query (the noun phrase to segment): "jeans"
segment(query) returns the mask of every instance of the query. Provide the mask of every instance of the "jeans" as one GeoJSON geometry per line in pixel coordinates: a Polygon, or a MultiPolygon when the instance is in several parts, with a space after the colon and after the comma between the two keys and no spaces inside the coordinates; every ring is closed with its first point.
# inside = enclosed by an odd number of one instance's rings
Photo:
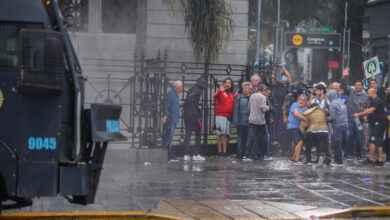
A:
{"type": "Polygon", "coordinates": [[[317,148],[317,152],[318,156],[324,156],[327,154],[328,150],[328,145],[327,147],[328,139],[328,133],[307,133],[304,142],[305,142],[306,150],[306,156],[307,162],[311,162],[311,148],[314,146],[318,147],[317,148]]]}
{"type": "Polygon", "coordinates": [[[184,143],[185,149],[185,155],[190,155],[190,148],[189,150],[190,141],[193,131],[195,134],[195,150],[193,153],[193,155],[199,155],[200,153],[200,148],[201,132],[201,128],[200,119],[199,122],[192,123],[187,121],[185,121],[185,132],[186,130],[184,143]]]}
{"type": "MultiPolygon", "coordinates": [[[[262,140],[263,142],[263,146],[265,146],[266,152],[266,156],[269,156],[270,154],[269,149],[270,151],[269,140],[269,136],[268,129],[266,125],[266,124],[259,125],[253,124],[249,124],[249,128],[246,145],[245,146],[245,157],[249,157],[250,156],[250,152],[252,145],[254,137],[257,131],[259,131],[263,136],[262,140]]],[[[261,157],[263,156],[263,152],[262,151],[261,146],[257,146],[257,155],[261,157]]]]}
{"type": "MultiPolygon", "coordinates": [[[[363,134],[363,130],[358,130],[358,128],[355,121],[348,121],[347,127],[346,140],[346,154],[348,155],[352,155],[354,151],[356,152],[356,156],[360,156],[361,158],[362,152],[362,144],[363,134]]],[[[364,124],[361,125],[364,126],[364,124]]]]}
{"type": "Polygon", "coordinates": [[[284,136],[286,132],[286,126],[284,125],[283,118],[283,113],[281,108],[276,107],[274,110],[275,110],[274,117],[274,137],[278,142],[282,144],[283,142],[284,136]]]}
{"type": "Polygon", "coordinates": [[[177,124],[176,123],[172,123],[168,125],[167,124],[166,130],[167,128],[167,136],[165,145],[168,149],[168,159],[170,159],[174,158],[173,153],[172,142],[174,134],[175,129],[177,124]]]}
{"type": "Polygon", "coordinates": [[[241,156],[244,152],[245,147],[246,145],[247,139],[249,128],[249,126],[238,126],[237,129],[238,138],[237,139],[237,155],[241,156]]]}
{"type": "Polygon", "coordinates": [[[336,163],[340,164],[343,163],[342,156],[342,140],[345,135],[346,135],[347,125],[343,125],[341,126],[337,126],[333,127],[333,133],[331,139],[331,145],[334,150],[335,148],[335,155],[334,159],[336,163]]]}

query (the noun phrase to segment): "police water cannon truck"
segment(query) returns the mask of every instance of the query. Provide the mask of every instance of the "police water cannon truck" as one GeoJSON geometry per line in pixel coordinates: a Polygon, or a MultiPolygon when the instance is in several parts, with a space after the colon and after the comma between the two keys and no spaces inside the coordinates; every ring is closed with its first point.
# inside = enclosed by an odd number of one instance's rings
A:
{"type": "Polygon", "coordinates": [[[64,26],[64,22],[57,0],[0,0],[0,157],[0,213],[4,201],[13,206],[30,205],[33,197],[52,196],[63,196],[73,203],[87,204],[94,202],[108,141],[121,140],[125,138],[119,131],[119,119],[121,111],[121,105],[91,104],[87,109],[84,105],[84,79],[81,73],[81,69],[68,34],[64,26]]]}

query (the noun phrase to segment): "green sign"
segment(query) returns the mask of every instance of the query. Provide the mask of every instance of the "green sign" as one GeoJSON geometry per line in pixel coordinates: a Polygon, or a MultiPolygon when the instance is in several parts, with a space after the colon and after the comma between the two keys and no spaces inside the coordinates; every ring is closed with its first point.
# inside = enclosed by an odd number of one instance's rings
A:
{"type": "Polygon", "coordinates": [[[317,27],[313,26],[309,26],[306,28],[306,32],[315,33],[332,33],[333,31],[333,27],[329,26],[325,26],[317,27]]]}
{"type": "Polygon", "coordinates": [[[380,73],[381,73],[381,71],[379,65],[378,56],[371,58],[363,62],[364,66],[365,74],[367,79],[373,76],[372,75],[372,74],[376,75],[380,73]]]}

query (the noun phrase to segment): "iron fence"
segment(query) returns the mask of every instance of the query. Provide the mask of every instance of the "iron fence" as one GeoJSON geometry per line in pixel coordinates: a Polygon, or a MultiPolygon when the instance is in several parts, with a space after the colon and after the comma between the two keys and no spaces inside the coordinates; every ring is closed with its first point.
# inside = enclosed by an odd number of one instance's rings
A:
{"type": "MultiPolygon", "coordinates": [[[[184,85],[184,89],[180,95],[181,100],[185,101],[186,94],[190,87],[194,86],[199,78],[206,76],[208,85],[201,98],[199,106],[203,114],[202,144],[214,143],[216,139],[214,128],[215,122],[215,103],[212,97],[218,88],[220,83],[227,77],[232,78],[237,89],[244,80],[249,80],[250,75],[256,70],[247,65],[217,64],[209,64],[207,57],[204,63],[186,62],[176,62],[168,60],[167,51],[162,56],[159,51],[155,58],[147,59],[143,53],[131,60],[99,60],[85,59],[81,61],[87,79],[86,86],[86,105],[95,102],[102,103],[121,104],[123,109],[121,117],[121,130],[128,138],[129,143],[136,147],[156,147],[162,144],[164,126],[162,122],[162,117],[164,116],[165,100],[166,94],[170,90],[172,81],[181,80],[184,85]]],[[[183,144],[185,135],[185,130],[184,121],[181,117],[175,133],[174,144],[179,145],[183,144]]],[[[231,139],[235,139],[235,135],[232,135],[231,139]]]]}

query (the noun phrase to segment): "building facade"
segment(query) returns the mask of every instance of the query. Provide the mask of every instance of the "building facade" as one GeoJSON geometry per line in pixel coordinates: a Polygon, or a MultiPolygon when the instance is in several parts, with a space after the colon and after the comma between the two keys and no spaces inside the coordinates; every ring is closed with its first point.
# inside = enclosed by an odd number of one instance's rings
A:
{"type": "MultiPolygon", "coordinates": [[[[74,6],[65,17],[73,21],[73,26],[69,28],[71,37],[77,54],[81,60],[81,64],[83,67],[83,59],[131,60],[136,52],[144,51],[147,58],[155,55],[158,50],[164,51],[166,49],[168,53],[169,60],[173,61],[186,62],[195,61],[184,25],[184,20],[180,13],[176,13],[176,19],[170,13],[163,5],[161,0],[68,0],[63,3],[65,7],[68,5],[74,6]]],[[[234,32],[227,47],[219,57],[218,63],[241,64],[246,64],[247,58],[248,32],[248,0],[226,0],[232,10],[235,27],[234,32]]]]}
{"type": "MultiPolygon", "coordinates": [[[[379,61],[387,64],[387,71],[385,67],[385,73],[389,73],[390,57],[390,27],[388,23],[390,20],[390,0],[370,0],[367,4],[364,15],[363,20],[363,48],[364,58],[367,59],[376,56],[378,56],[379,61]]],[[[383,74],[383,68],[382,71],[383,74]]]]}

